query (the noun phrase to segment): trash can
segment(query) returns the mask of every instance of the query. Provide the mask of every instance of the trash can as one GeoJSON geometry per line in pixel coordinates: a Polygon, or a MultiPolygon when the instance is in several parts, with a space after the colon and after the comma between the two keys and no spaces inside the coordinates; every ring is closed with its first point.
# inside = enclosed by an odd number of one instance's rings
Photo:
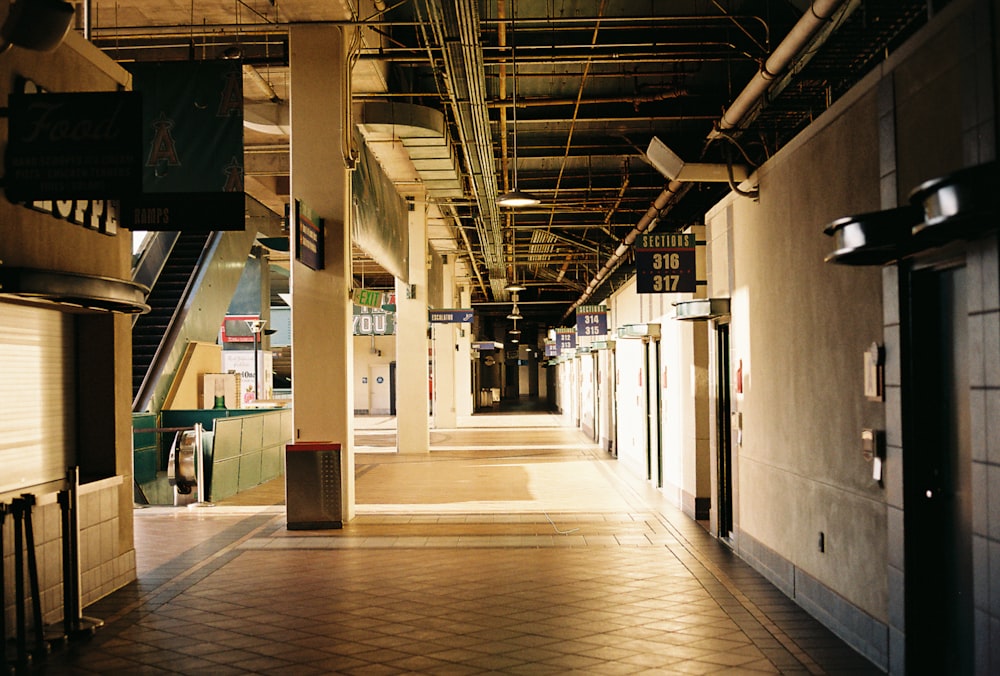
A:
{"type": "Polygon", "coordinates": [[[288,530],[304,530],[342,528],[343,524],[341,497],[341,445],[337,443],[320,442],[287,443],[285,452],[286,516],[288,530]]]}

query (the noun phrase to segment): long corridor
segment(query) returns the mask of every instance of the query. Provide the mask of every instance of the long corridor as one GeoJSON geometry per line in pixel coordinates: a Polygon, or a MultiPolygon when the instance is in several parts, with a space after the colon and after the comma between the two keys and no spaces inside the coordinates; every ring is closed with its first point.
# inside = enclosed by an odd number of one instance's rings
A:
{"type": "Polygon", "coordinates": [[[621,474],[615,461],[553,415],[475,415],[475,427],[433,431],[428,455],[397,455],[377,446],[393,431],[359,423],[356,462],[358,516],[341,530],[287,531],[281,480],[211,507],[137,509],[135,525],[139,580],[85,610],[106,623],[93,638],[53,654],[35,672],[54,674],[625,674],[880,673],[706,532],[639,482],[621,474]]]}

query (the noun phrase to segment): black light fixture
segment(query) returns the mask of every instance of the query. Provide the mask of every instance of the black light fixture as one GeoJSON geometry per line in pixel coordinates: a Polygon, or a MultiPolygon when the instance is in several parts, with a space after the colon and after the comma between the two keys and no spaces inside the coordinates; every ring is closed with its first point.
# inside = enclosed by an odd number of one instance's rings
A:
{"type": "Polygon", "coordinates": [[[512,189],[498,197],[498,205],[511,208],[519,208],[538,204],[540,200],[531,194],[518,189],[517,172],[517,106],[516,102],[517,86],[517,72],[514,39],[514,25],[516,21],[516,10],[515,10],[511,27],[512,84],[512,157],[513,161],[512,168],[512,189]]]}

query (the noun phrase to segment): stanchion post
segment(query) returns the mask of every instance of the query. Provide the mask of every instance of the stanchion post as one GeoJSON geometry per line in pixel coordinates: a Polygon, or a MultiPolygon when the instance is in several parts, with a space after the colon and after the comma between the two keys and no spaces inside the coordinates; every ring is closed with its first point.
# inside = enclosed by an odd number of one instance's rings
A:
{"type": "Polygon", "coordinates": [[[103,620],[82,616],[82,607],[80,577],[79,514],[79,467],[70,467],[67,474],[68,495],[66,499],[68,519],[64,519],[64,530],[63,534],[64,546],[64,559],[69,565],[64,565],[64,587],[69,580],[73,587],[72,596],[65,599],[67,611],[72,604],[72,615],[67,633],[69,639],[85,638],[93,635],[97,628],[104,625],[103,620]]]}
{"type": "Polygon", "coordinates": [[[21,496],[24,512],[23,520],[29,582],[32,601],[32,608],[34,631],[34,658],[38,659],[48,654],[49,648],[45,638],[41,601],[40,587],[32,519],[32,507],[37,503],[34,494],[22,494],[21,496]]]}
{"type": "Polygon", "coordinates": [[[14,554],[15,576],[15,636],[18,668],[30,666],[30,656],[27,649],[27,633],[26,628],[24,564],[23,521],[23,506],[21,498],[15,498],[12,502],[12,507],[14,518],[14,554]]]}
{"type": "Polygon", "coordinates": [[[203,424],[199,422],[195,424],[196,468],[196,479],[198,494],[198,503],[207,502],[205,498],[204,464],[203,449],[203,424]]]}
{"type": "Polygon", "coordinates": [[[5,561],[3,540],[4,524],[8,508],[5,503],[0,503],[0,665],[3,669],[3,673],[8,673],[7,636],[6,619],[5,568],[4,561],[5,561]]]}
{"type": "Polygon", "coordinates": [[[71,560],[74,553],[71,534],[73,520],[71,512],[71,491],[67,489],[58,493],[57,498],[61,514],[62,575],[63,583],[63,614],[64,630],[68,637],[75,631],[79,615],[77,582],[71,560]]]}

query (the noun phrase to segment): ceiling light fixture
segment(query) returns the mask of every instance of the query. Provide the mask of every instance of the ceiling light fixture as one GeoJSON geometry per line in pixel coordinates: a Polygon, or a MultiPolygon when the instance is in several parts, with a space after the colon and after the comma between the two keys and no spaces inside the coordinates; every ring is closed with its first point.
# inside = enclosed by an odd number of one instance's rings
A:
{"type": "Polygon", "coordinates": [[[516,57],[514,39],[515,32],[516,14],[516,9],[512,18],[511,31],[512,81],[512,156],[513,160],[512,171],[512,190],[505,193],[498,198],[498,205],[513,208],[519,208],[537,204],[541,201],[534,196],[518,189],[517,172],[517,114],[516,110],[517,78],[516,57]]]}

